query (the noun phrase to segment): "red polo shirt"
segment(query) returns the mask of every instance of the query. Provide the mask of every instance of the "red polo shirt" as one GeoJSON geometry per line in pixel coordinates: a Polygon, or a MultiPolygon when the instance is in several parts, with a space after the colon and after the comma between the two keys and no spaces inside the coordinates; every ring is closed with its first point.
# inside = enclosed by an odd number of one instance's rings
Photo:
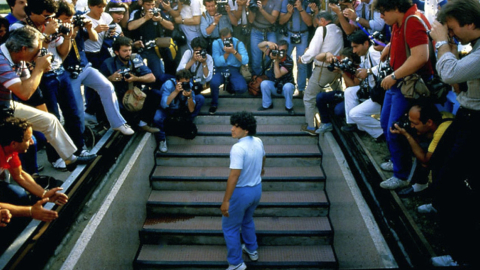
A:
{"type": "Polygon", "coordinates": [[[11,168],[17,168],[21,166],[21,162],[18,156],[18,154],[19,153],[15,152],[6,156],[4,151],[3,146],[0,145],[0,170],[7,170],[11,168]]]}
{"type": "MultiPolygon", "coordinates": [[[[392,27],[392,33],[390,53],[390,64],[395,71],[402,66],[407,59],[404,36],[406,36],[407,42],[409,48],[413,48],[419,45],[427,44],[429,43],[428,36],[422,23],[418,19],[411,17],[407,23],[406,35],[404,35],[404,24],[407,17],[411,15],[416,15],[423,19],[429,29],[432,28],[426,18],[417,8],[415,3],[405,14],[401,26],[394,24],[392,27]]],[[[417,73],[425,78],[433,74],[433,69],[429,60],[417,73]]]]}

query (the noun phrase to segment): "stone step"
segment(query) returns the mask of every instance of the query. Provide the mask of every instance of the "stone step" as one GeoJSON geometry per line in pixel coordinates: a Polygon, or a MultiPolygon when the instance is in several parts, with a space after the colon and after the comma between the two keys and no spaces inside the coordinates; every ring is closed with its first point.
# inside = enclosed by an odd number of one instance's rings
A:
{"type": "MultiPolygon", "coordinates": [[[[183,190],[224,191],[226,188],[226,184],[230,170],[227,166],[220,167],[210,166],[193,167],[167,166],[157,166],[154,171],[151,177],[152,188],[156,190],[183,190]]],[[[324,190],[325,176],[323,170],[320,166],[302,167],[292,167],[288,166],[276,167],[267,167],[265,169],[265,175],[262,176],[262,187],[263,191],[285,191],[289,190],[294,191],[324,190]]]]}
{"type": "MultiPolygon", "coordinates": [[[[230,163],[228,154],[221,156],[205,156],[191,155],[175,156],[163,155],[166,153],[162,153],[162,155],[157,155],[156,162],[157,165],[160,164],[163,166],[199,166],[213,166],[224,167],[228,168],[230,163]]],[[[319,166],[321,163],[321,156],[311,157],[299,157],[293,156],[285,158],[284,156],[278,157],[267,154],[266,166],[275,167],[289,166],[298,167],[302,167],[319,166]]],[[[169,152],[171,146],[169,144],[169,152]]]]}
{"type": "MultiPolygon", "coordinates": [[[[163,216],[147,218],[142,230],[140,232],[140,237],[142,244],[192,245],[225,245],[222,229],[222,216],[190,216],[176,215],[174,216],[163,216]]],[[[282,245],[280,246],[303,245],[319,245],[332,244],[333,240],[333,232],[328,217],[256,217],[254,221],[255,225],[258,245],[263,246],[282,245]]]]}
{"type": "MultiPolygon", "coordinates": [[[[256,103],[255,100],[250,103],[236,103],[232,102],[231,104],[220,103],[215,114],[216,115],[232,115],[234,112],[245,111],[253,113],[256,116],[289,116],[288,112],[286,111],[284,101],[275,101],[273,109],[262,111],[258,111],[258,109],[261,105],[261,100],[258,100],[256,103]]],[[[300,102],[294,102],[293,108],[295,112],[295,116],[305,116],[305,111],[304,107],[303,100],[301,104],[296,104],[300,102]]],[[[205,105],[201,107],[200,115],[209,115],[209,101],[205,101],[205,105]]]]}
{"type": "MultiPolygon", "coordinates": [[[[226,106],[236,105],[241,104],[245,106],[255,106],[256,109],[262,105],[262,99],[254,97],[246,97],[226,96],[219,99],[219,107],[226,106]]],[[[273,97],[272,100],[274,107],[285,109],[285,99],[282,97],[273,97]]],[[[299,108],[304,106],[303,99],[293,99],[294,106],[299,108]]],[[[205,95],[205,106],[208,107],[211,101],[211,97],[205,95]]]]}
{"type": "MultiPolygon", "coordinates": [[[[255,116],[257,123],[257,129],[262,125],[269,125],[290,124],[301,124],[305,123],[305,116],[282,116],[274,117],[262,116],[255,116]]],[[[207,124],[219,124],[230,125],[230,115],[200,115],[196,117],[194,122],[198,125],[207,124]]]]}
{"type": "MultiPolygon", "coordinates": [[[[154,245],[142,245],[137,256],[134,267],[138,269],[179,269],[183,270],[208,269],[224,269],[228,267],[226,260],[227,250],[225,246],[221,245],[178,245],[174,246],[154,245]]],[[[258,246],[259,260],[256,262],[251,262],[245,254],[243,257],[248,269],[312,269],[327,268],[334,269],[338,267],[336,256],[331,246],[327,245],[319,245],[315,246],[258,246]]]]}
{"type": "MultiPolygon", "coordinates": [[[[231,146],[239,140],[231,137],[231,134],[222,133],[214,134],[213,133],[207,134],[203,133],[205,134],[196,136],[193,140],[189,140],[174,136],[167,136],[167,142],[168,146],[175,144],[179,144],[183,145],[187,144],[194,145],[212,145],[217,144],[229,145],[231,146]]],[[[302,134],[298,133],[297,135],[271,136],[266,134],[255,136],[260,138],[265,145],[276,145],[292,144],[293,141],[298,145],[309,145],[313,147],[318,144],[318,136],[311,136],[306,134],[302,134]]],[[[230,130],[228,128],[225,132],[230,130]]]]}
{"type": "MultiPolygon", "coordinates": [[[[166,191],[152,190],[147,203],[147,212],[151,214],[168,214],[175,215],[179,214],[200,216],[219,215],[221,203],[224,195],[224,191],[166,191]]],[[[261,201],[255,212],[254,216],[288,216],[292,217],[301,216],[327,216],[329,209],[329,202],[324,191],[266,191],[262,193],[261,201]]]]}
{"type": "MultiPolygon", "coordinates": [[[[266,136],[289,136],[296,135],[294,136],[314,137],[309,135],[301,130],[301,124],[270,124],[268,125],[257,125],[257,132],[255,136],[259,137],[266,136]]],[[[211,136],[231,136],[231,130],[232,126],[230,124],[226,125],[220,124],[203,124],[197,126],[198,130],[198,135],[211,136]]]]}
{"type": "MultiPolygon", "coordinates": [[[[199,145],[189,144],[181,145],[173,144],[168,146],[168,153],[162,153],[157,150],[156,156],[160,157],[229,157],[232,144],[216,145],[199,145]]],[[[306,145],[274,145],[264,144],[264,148],[267,157],[311,157],[313,158],[322,156],[318,146],[306,145]]]]}

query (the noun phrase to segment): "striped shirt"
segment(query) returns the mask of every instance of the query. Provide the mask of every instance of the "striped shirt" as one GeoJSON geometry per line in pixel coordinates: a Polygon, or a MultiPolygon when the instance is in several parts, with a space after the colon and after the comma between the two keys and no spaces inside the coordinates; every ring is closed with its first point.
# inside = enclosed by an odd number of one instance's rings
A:
{"type": "Polygon", "coordinates": [[[8,108],[10,103],[11,97],[11,92],[8,88],[15,84],[21,82],[21,79],[27,79],[31,76],[25,62],[23,61],[16,65],[11,59],[10,54],[4,43],[0,47],[0,107],[4,106],[8,108]]]}

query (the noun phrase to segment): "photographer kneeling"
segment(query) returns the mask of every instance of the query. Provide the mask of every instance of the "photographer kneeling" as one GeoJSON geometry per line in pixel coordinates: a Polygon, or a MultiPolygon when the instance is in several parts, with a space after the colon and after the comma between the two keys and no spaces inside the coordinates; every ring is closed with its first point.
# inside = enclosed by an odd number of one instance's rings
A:
{"type": "Polygon", "coordinates": [[[293,75],[293,59],[287,54],[288,48],[288,41],[282,40],[276,44],[272,42],[264,41],[257,45],[264,53],[270,57],[271,61],[265,73],[269,80],[262,81],[260,86],[262,93],[262,105],[258,110],[263,111],[274,108],[271,95],[279,96],[283,95],[285,98],[285,108],[289,115],[294,115],[293,104],[292,100],[294,91],[295,89],[293,75]]]}

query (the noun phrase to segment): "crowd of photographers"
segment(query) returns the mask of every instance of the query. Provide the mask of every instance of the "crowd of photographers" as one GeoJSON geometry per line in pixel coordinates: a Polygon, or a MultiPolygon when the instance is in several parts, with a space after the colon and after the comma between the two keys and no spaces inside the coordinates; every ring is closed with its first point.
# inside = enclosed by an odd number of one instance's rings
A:
{"type": "MultiPolygon", "coordinates": [[[[471,206],[478,203],[478,177],[466,148],[477,151],[479,143],[473,139],[477,126],[474,121],[479,117],[478,70],[473,59],[478,47],[480,8],[477,0],[426,1],[396,0],[198,0],[92,0],[69,3],[65,0],[7,0],[12,12],[0,20],[0,49],[2,129],[17,129],[18,136],[2,140],[1,173],[7,170],[20,185],[32,194],[27,201],[8,201],[14,205],[31,205],[34,199],[49,198],[58,203],[65,203],[67,198],[49,190],[42,193],[28,175],[38,173],[35,155],[36,144],[46,144],[48,159],[56,169],[65,170],[91,162],[96,156],[84,149],[85,124],[99,124],[129,135],[139,130],[153,133],[159,143],[159,151],[167,153],[166,133],[188,138],[195,137],[196,128],[193,122],[205,101],[201,92],[209,87],[211,92],[210,114],[215,114],[219,106],[220,87],[231,94],[249,92],[250,77],[258,81],[257,90],[262,96],[261,112],[273,108],[272,96],[284,96],[286,113],[294,115],[293,96],[302,96],[305,109],[305,124],[300,129],[313,137],[332,131],[330,108],[338,115],[345,116],[347,125],[340,127],[343,132],[364,131],[378,142],[388,144],[390,159],[381,165],[382,170],[393,171],[393,176],[379,184],[382,188],[395,190],[402,196],[433,194],[433,204],[419,206],[418,212],[438,212],[452,256],[434,258],[435,265],[471,264],[477,249],[460,242],[478,240],[478,216],[469,218],[471,206]],[[445,102],[445,82],[455,89],[460,107],[456,115],[440,112],[435,104],[445,102]],[[458,40],[463,46],[471,42],[472,52],[458,60],[458,40]],[[428,94],[416,92],[416,81],[426,85],[428,94]],[[315,115],[319,111],[321,125],[316,126],[315,115]],[[431,170],[432,184],[427,179],[431,170]]],[[[10,213],[14,216],[36,216],[40,200],[32,207],[19,210],[2,204],[2,225],[8,224],[10,213]]],[[[1,188],[0,199],[24,196],[9,185],[1,188]]]]}

